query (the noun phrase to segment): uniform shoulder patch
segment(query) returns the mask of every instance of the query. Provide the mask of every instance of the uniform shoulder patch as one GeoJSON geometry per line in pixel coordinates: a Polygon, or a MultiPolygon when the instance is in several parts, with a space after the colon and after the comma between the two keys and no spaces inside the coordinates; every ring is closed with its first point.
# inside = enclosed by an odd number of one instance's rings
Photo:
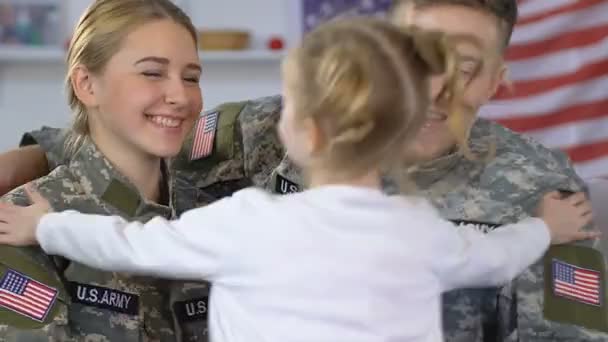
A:
{"type": "Polygon", "coordinates": [[[588,268],[583,268],[563,261],[558,259],[552,259],[552,290],[555,295],[588,305],[601,306],[602,302],[601,293],[601,275],[599,271],[588,268]]]}
{"type": "Polygon", "coordinates": [[[68,290],[74,303],[112,311],[129,315],[139,315],[139,296],[135,294],[125,292],[110,288],[74,282],[70,282],[68,285],[68,290]]]}
{"type": "Polygon", "coordinates": [[[12,269],[7,269],[0,281],[0,306],[21,315],[32,319],[38,322],[44,322],[58,296],[58,290],[33,279],[19,272],[12,269]]]}
{"type": "Polygon", "coordinates": [[[208,313],[208,306],[209,304],[208,297],[202,297],[183,301],[175,302],[173,305],[174,312],[179,322],[189,322],[201,320],[205,320],[206,321],[208,313]]]}
{"type": "Polygon", "coordinates": [[[282,176],[278,173],[276,173],[275,184],[275,192],[279,194],[287,194],[299,192],[301,190],[299,185],[296,183],[282,176]]]}
{"type": "Polygon", "coordinates": [[[219,111],[214,111],[201,116],[196,125],[193,136],[191,153],[190,154],[190,160],[195,160],[209,156],[212,153],[213,149],[216,131],[218,124],[219,111]]]}
{"type": "Polygon", "coordinates": [[[608,308],[605,304],[606,300],[605,284],[606,280],[606,266],[605,259],[600,251],[589,247],[574,245],[553,246],[548,250],[543,259],[544,273],[544,301],[543,310],[544,318],[548,320],[575,325],[587,328],[608,332],[608,308]]]}
{"type": "Polygon", "coordinates": [[[450,220],[452,223],[459,227],[463,227],[472,228],[482,232],[487,233],[501,226],[501,224],[477,221],[465,220],[456,219],[458,220],[450,220]]]}

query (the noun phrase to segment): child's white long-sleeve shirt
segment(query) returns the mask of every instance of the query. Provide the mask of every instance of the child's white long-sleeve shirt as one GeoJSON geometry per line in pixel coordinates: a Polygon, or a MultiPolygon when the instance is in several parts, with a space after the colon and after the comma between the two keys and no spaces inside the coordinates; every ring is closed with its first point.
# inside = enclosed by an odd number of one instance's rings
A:
{"type": "Polygon", "coordinates": [[[498,285],[507,282],[540,257],[549,245],[549,231],[541,219],[531,218],[514,225],[506,225],[486,235],[474,229],[459,228],[439,218],[438,214],[425,200],[385,195],[378,190],[341,186],[326,186],[291,195],[275,196],[256,189],[246,189],[208,206],[188,211],[175,221],[156,218],[145,224],[127,222],[117,217],[78,214],[74,211],[44,215],[38,227],[37,237],[43,249],[50,254],[58,254],[100,269],[157,275],[167,278],[205,279],[213,282],[210,300],[209,324],[212,341],[270,341],[275,342],[308,341],[441,341],[440,293],[454,288],[498,285]]]}

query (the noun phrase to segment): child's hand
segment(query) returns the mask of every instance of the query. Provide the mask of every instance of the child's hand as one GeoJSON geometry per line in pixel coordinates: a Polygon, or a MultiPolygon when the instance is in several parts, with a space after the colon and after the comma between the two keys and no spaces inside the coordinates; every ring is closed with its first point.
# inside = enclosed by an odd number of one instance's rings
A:
{"type": "Polygon", "coordinates": [[[48,201],[44,198],[34,189],[30,185],[26,185],[26,192],[32,204],[26,207],[5,203],[0,203],[0,244],[5,244],[19,246],[33,245],[37,244],[36,235],[36,229],[41,217],[45,214],[52,211],[51,207],[48,201]]]}
{"type": "Polygon", "coordinates": [[[550,231],[552,244],[562,244],[580,240],[592,239],[600,236],[600,233],[596,231],[583,231],[582,229],[592,221],[592,214],[591,205],[584,193],[575,193],[566,198],[562,198],[562,195],[558,192],[551,192],[544,196],[539,206],[538,212],[538,216],[544,220],[550,231]]]}

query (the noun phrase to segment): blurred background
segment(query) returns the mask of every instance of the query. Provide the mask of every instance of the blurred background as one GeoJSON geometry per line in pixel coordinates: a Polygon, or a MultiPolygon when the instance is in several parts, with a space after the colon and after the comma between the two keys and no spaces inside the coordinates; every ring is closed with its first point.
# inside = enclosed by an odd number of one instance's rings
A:
{"type": "MultiPolygon", "coordinates": [[[[513,91],[502,90],[494,100],[482,110],[482,116],[498,121],[515,130],[535,138],[550,147],[566,151],[575,163],[578,173],[587,178],[608,175],[608,0],[519,0],[520,18],[507,54],[513,91]]],[[[304,32],[325,20],[338,15],[368,14],[382,16],[391,0],[175,0],[191,17],[202,35],[201,56],[204,68],[201,84],[207,110],[224,101],[235,101],[280,93],[280,62],[286,48],[295,43],[304,32]]],[[[63,90],[65,46],[75,22],[91,0],[0,0],[0,140],[0,151],[16,147],[23,132],[45,125],[66,126],[70,117],[63,90]]]]}

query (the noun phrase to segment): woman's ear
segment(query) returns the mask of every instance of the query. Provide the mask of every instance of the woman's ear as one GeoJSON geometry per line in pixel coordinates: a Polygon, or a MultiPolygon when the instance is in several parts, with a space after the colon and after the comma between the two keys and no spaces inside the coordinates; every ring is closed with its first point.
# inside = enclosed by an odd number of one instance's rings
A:
{"type": "Polygon", "coordinates": [[[89,70],[84,66],[78,66],[72,70],[70,77],[71,84],[75,95],[86,107],[94,107],[98,105],[97,100],[94,88],[93,80],[93,76],[89,70]]]}

